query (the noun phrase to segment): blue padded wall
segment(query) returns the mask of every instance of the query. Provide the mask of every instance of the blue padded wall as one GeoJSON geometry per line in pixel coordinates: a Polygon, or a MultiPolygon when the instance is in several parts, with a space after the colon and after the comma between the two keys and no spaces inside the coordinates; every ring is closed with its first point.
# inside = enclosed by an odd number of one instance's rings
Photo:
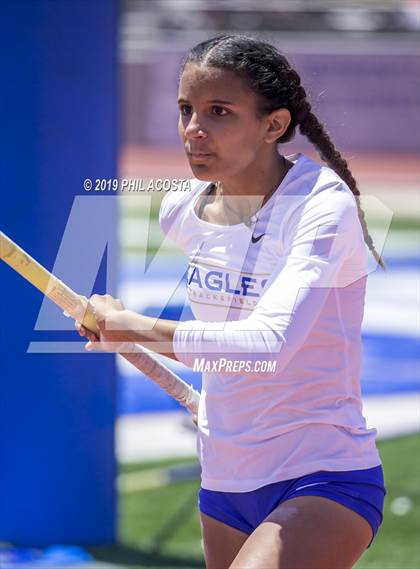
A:
{"type": "MultiPolygon", "coordinates": [[[[9,235],[49,269],[53,267],[75,197],[84,194],[83,181],[86,177],[114,178],[117,172],[117,49],[118,3],[114,0],[2,0],[0,7],[0,121],[2,135],[0,139],[1,172],[0,229],[9,235]]],[[[0,261],[1,352],[0,371],[0,540],[26,546],[42,546],[58,543],[96,544],[114,541],[116,515],[114,434],[115,414],[115,363],[112,355],[64,353],[27,353],[30,342],[77,341],[76,333],[65,329],[43,331],[35,328],[43,296],[0,261]]],[[[79,237],[89,247],[90,234],[106,226],[108,243],[96,277],[95,291],[103,294],[107,277],[109,291],[115,285],[107,264],[111,242],[115,251],[116,211],[110,200],[107,219],[96,220],[91,227],[80,227],[79,237]]],[[[77,257],[69,260],[75,273],[80,269],[77,257]]]]}

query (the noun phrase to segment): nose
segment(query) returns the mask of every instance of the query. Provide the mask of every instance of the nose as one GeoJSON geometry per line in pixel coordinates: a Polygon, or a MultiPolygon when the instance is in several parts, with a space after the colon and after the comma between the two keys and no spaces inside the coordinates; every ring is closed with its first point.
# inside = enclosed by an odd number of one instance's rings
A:
{"type": "Polygon", "coordinates": [[[185,134],[186,138],[193,139],[201,139],[207,137],[207,133],[203,129],[198,120],[197,113],[193,113],[189,122],[185,129],[185,134]]]}

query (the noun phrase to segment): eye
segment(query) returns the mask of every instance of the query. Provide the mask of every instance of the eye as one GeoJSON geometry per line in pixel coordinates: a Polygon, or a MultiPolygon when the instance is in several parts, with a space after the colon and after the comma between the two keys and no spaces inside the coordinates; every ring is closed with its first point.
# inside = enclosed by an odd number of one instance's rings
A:
{"type": "Polygon", "coordinates": [[[187,115],[191,114],[191,107],[192,106],[183,104],[179,107],[181,115],[187,116],[187,115]]]}
{"type": "Polygon", "coordinates": [[[225,116],[229,113],[228,112],[225,108],[218,106],[213,106],[212,108],[213,114],[215,114],[218,116],[225,116]]]}

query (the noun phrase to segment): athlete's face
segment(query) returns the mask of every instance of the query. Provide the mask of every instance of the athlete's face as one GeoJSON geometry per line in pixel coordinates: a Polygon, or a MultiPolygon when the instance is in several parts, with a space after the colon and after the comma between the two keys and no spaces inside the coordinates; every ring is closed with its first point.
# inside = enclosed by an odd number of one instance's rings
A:
{"type": "Polygon", "coordinates": [[[235,72],[193,64],[187,64],[180,80],[178,100],[180,112],[178,129],[194,176],[202,180],[222,180],[245,172],[259,162],[263,153],[267,151],[267,142],[274,142],[276,137],[269,132],[269,122],[266,117],[258,118],[257,113],[257,97],[235,72]]]}

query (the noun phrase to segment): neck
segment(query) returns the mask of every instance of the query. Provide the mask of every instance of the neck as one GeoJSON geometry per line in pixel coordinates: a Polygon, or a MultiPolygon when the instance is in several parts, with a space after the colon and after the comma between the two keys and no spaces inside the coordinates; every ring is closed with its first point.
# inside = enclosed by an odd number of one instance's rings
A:
{"type": "Polygon", "coordinates": [[[280,184],[290,168],[291,164],[281,155],[276,150],[271,160],[267,161],[263,166],[251,167],[234,178],[225,178],[217,183],[216,195],[227,208],[235,211],[240,218],[249,217],[259,210],[275,191],[280,184]]]}

